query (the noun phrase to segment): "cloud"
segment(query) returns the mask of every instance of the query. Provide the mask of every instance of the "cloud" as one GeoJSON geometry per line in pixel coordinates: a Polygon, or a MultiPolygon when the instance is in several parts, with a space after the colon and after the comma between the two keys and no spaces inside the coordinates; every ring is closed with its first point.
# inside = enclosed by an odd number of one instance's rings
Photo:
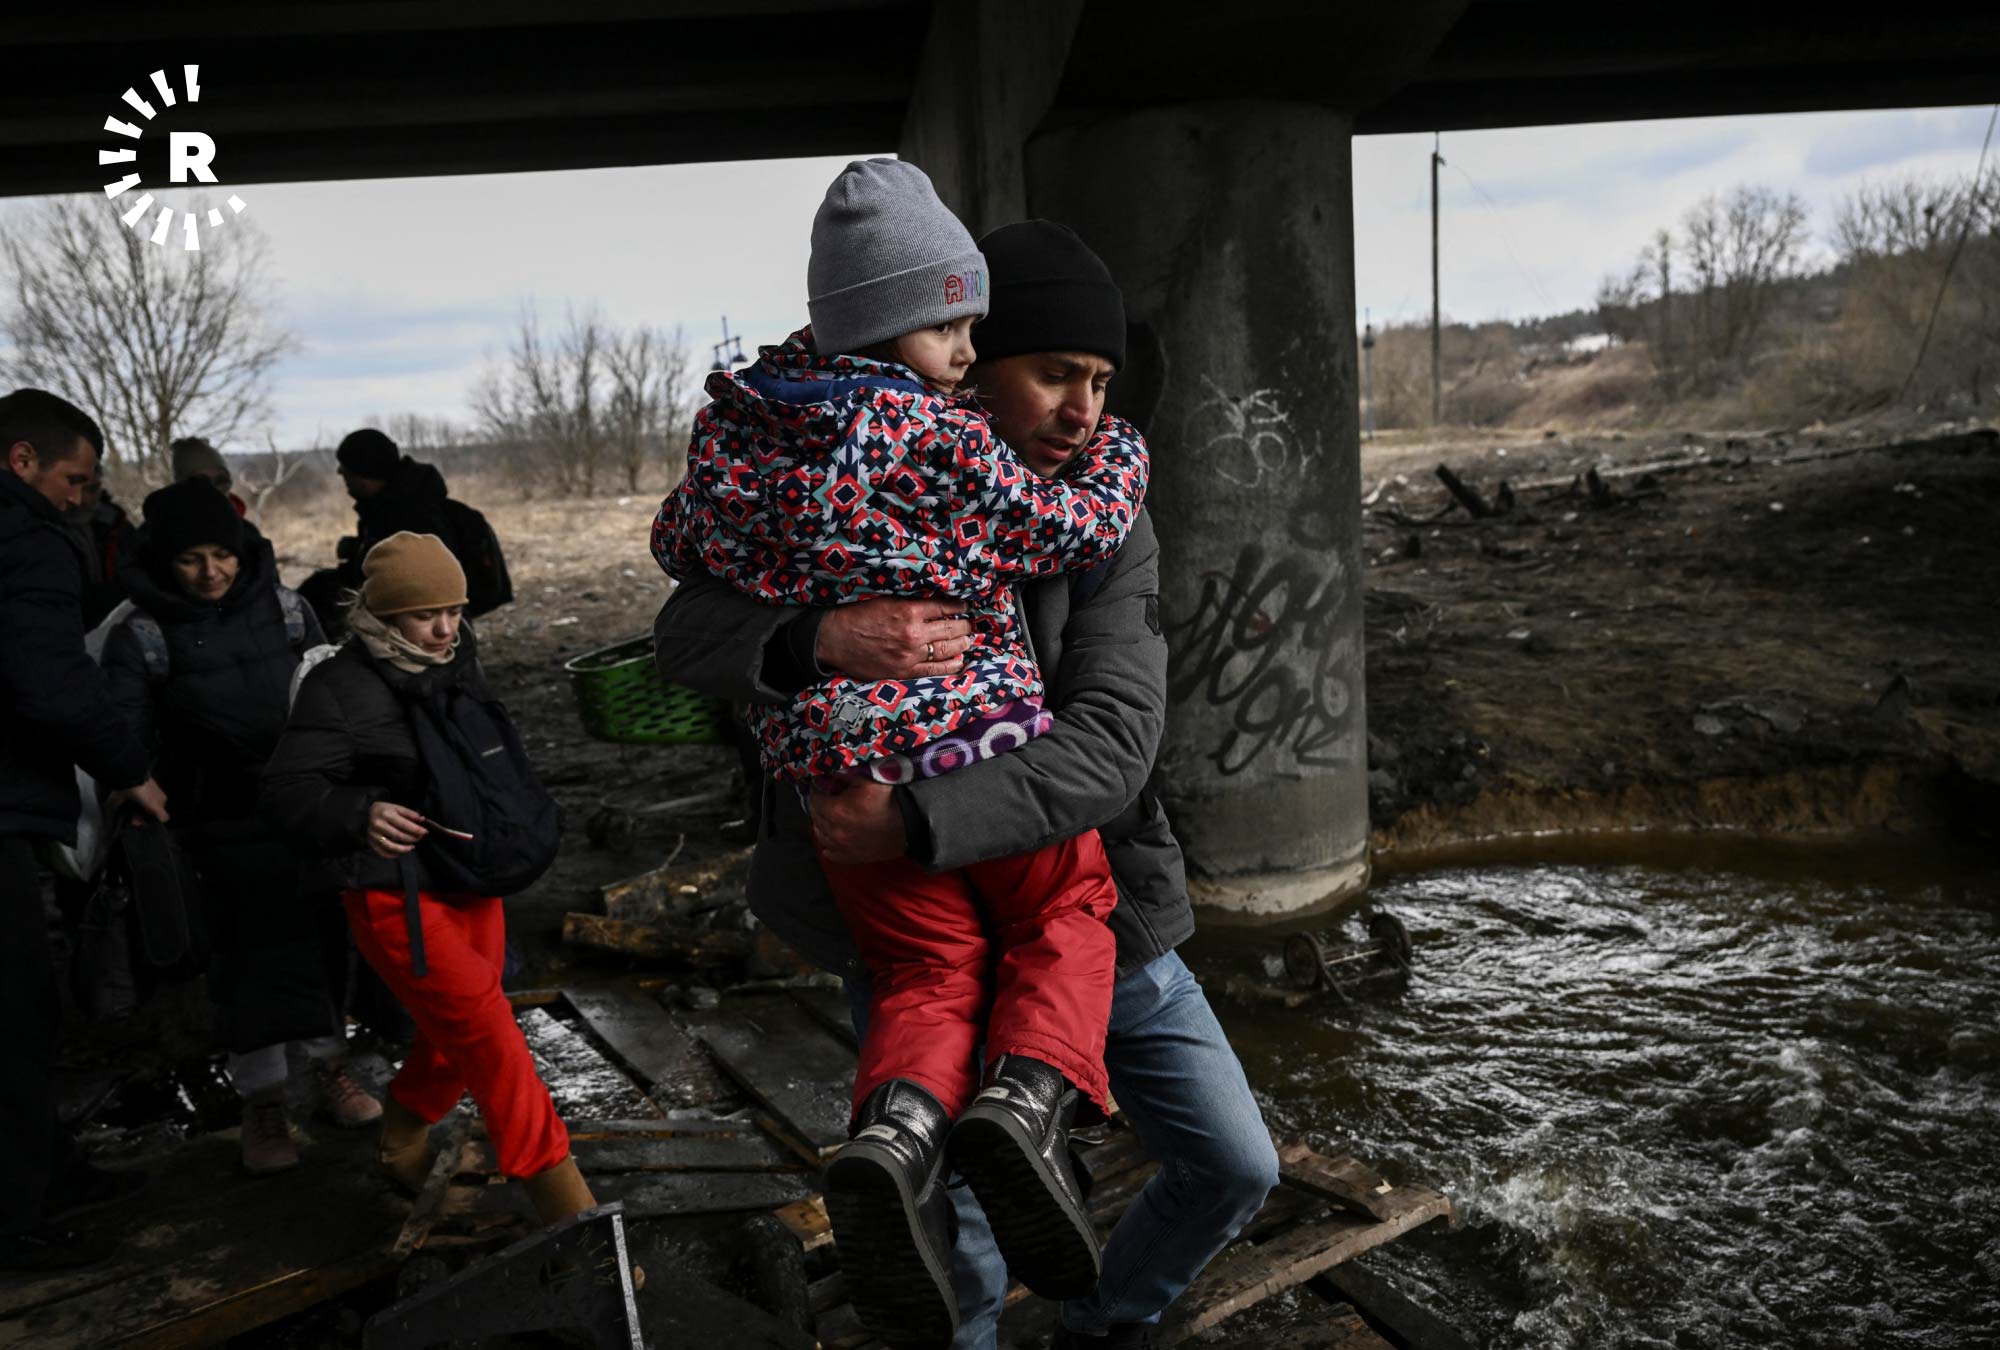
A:
{"type": "MultiPolygon", "coordinates": [[[[304,346],[277,371],[273,392],[281,443],[303,443],[374,412],[469,418],[468,393],[484,365],[505,351],[523,304],[538,304],[545,321],[558,324],[565,304],[596,308],[612,323],[679,327],[704,366],[724,316],[749,347],[776,340],[804,320],[810,222],[825,188],[849,157],[522,174],[252,186],[243,194],[269,239],[279,309],[304,346]]],[[[1874,177],[1971,172],[1988,110],[1957,108],[1556,126],[1448,134],[1443,139],[1442,291],[1446,313],[1461,318],[1519,317],[1591,305],[1600,277],[1626,268],[1650,235],[1706,195],[1752,182],[1801,195],[1822,238],[1839,198],[1874,177]]],[[[1361,137],[1353,149],[1356,297],[1377,322],[1419,320],[1429,311],[1429,135],[1361,137]]],[[[0,201],[0,223],[27,204],[0,201]]]]}
{"type": "Polygon", "coordinates": [[[1804,167],[1811,174],[1833,176],[1896,165],[1932,151],[1970,149],[1976,153],[1991,115],[1986,107],[1936,110],[1917,110],[1848,127],[1817,137],[1808,147],[1804,167]]]}

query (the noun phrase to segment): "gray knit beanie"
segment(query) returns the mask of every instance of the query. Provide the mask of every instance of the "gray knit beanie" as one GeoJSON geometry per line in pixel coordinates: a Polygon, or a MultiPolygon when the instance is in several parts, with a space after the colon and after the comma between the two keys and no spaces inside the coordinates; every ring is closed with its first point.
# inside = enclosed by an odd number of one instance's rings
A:
{"type": "Polygon", "coordinates": [[[850,163],[831,185],[814,219],[808,276],[809,308],[815,344],[822,354],[851,353],[875,343],[964,316],[983,317],[988,311],[987,266],[968,230],[941,202],[925,172],[909,162],[879,158],[850,163]]]}
{"type": "Polygon", "coordinates": [[[173,441],[170,446],[171,471],[174,482],[180,482],[196,476],[218,480],[220,486],[227,487],[232,483],[232,477],[226,461],[217,449],[203,437],[187,437],[173,441]]]}

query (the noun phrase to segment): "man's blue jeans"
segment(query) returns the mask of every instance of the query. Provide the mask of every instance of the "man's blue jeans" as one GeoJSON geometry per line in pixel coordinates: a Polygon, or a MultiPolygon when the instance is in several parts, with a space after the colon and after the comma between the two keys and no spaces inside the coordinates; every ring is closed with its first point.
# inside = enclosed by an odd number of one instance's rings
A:
{"type": "MultiPolygon", "coordinates": [[[[1102,1280],[1093,1296],[1064,1305],[1062,1321],[1074,1331],[1098,1335],[1115,1324],[1155,1322],[1209,1262],[1257,1212],[1278,1179],[1278,1160],[1240,1064],[1195,979],[1177,954],[1169,953],[1117,979],[1105,1053],[1112,1094],[1161,1170],[1132,1202],[1104,1247],[1102,1280]]],[[[962,1322],[953,1350],[993,1350],[1008,1279],[985,1217],[968,1188],[955,1180],[950,1190],[957,1217],[953,1278],[962,1322]]],[[[857,1032],[866,1029],[866,981],[849,980],[848,994],[857,1032]]]]}

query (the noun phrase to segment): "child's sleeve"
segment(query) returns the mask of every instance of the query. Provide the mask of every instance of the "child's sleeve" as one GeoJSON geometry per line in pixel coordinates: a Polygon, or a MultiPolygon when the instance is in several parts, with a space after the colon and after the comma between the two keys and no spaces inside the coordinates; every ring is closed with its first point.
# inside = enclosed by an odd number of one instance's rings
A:
{"type": "Polygon", "coordinates": [[[699,545],[694,539],[689,514],[694,502],[690,500],[693,465],[677,487],[665,497],[652,525],[650,544],[652,554],[663,571],[678,581],[683,581],[703,570],[699,545]]]}
{"type": "Polygon", "coordinates": [[[940,423],[939,434],[952,441],[953,529],[956,545],[984,570],[1005,580],[1089,568],[1116,554],[1131,530],[1145,496],[1149,477],[1149,454],[1144,439],[1133,425],[1117,417],[1104,416],[1071,470],[1059,478],[1044,478],[1030,470],[992,430],[984,414],[954,408],[940,423]]]}

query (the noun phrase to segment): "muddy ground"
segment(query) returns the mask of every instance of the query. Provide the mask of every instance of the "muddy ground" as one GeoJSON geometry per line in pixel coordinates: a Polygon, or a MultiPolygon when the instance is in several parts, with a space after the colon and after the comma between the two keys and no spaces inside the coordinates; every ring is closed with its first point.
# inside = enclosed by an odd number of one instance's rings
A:
{"type": "MultiPolygon", "coordinates": [[[[1975,426],[1748,433],[1631,432],[1576,439],[1539,432],[1375,441],[1364,452],[1371,802],[1379,856],[1389,861],[1492,835],[1553,830],[1725,826],[1781,832],[1907,830],[1974,813],[2000,783],[2000,436],[1975,426]],[[1433,474],[1446,463],[1490,504],[1510,485],[1512,510],[1475,521],[1433,474]],[[1605,492],[1575,480],[1595,468],[1605,492]]],[[[690,863],[741,851],[734,754],[718,748],[627,748],[584,737],[561,663],[585,651],[646,632],[668,586],[645,550],[655,495],[522,502],[501,485],[466,481],[454,490],[488,511],[508,551],[518,602],[480,623],[485,661],[567,811],[568,846],[555,871],[509,910],[535,980],[559,982],[573,963],[596,961],[556,940],[564,910],[595,908],[594,888],[673,854],[690,863]],[[681,801],[623,849],[592,844],[585,826],[601,808],[681,801]]],[[[348,526],[343,501],[267,522],[287,578],[303,577],[348,526]]]]}
{"type": "Polygon", "coordinates": [[[1873,429],[1700,436],[1688,433],[1582,441],[1543,437],[1377,447],[1364,457],[1364,481],[1381,491],[1368,508],[1367,676],[1372,809],[1379,855],[1497,835],[1558,830],[1717,826],[1790,833],[1953,828],[1990,806],[2000,773],[2000,436],[1985,428],[1927,428],[1883,444],[1873,429]],[[1492,506],[1503,480],[1514,490],[1511,511],[1479,521],[1454,501],[1433,470],[1445,462],[1492,506]],[[1605,492],[1575,480],[1596,468],[1605,492]]]}

